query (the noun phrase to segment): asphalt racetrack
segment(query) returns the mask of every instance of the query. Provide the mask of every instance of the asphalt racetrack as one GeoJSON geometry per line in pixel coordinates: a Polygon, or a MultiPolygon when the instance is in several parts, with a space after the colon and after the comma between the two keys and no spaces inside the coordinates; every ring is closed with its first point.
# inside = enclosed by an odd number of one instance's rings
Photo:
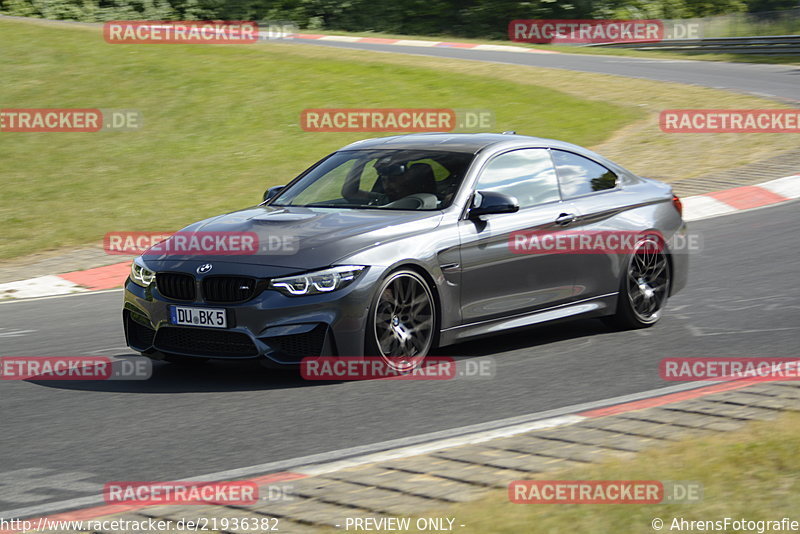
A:
{"type": "MultiPolygon", "coordinates": [[[[800,238],[797,201],[782,205],[690,223],[690,231],[702,236],[702,251],[692,256],[689,286],[669,302],[663,321],[649,330],[612,332],[597,319],[534,328],[443,348],[439,354],[493,360],[497,368],[495,377],[441,381],[378,381],[327,383],[306,382],[258,368],[225,362],[194,368],[157,363],[150,381],[10,382],[2,383],[2,464],[0,475],[0,517],[15,517],[11,512],[50,505],[52,512],[60,501],[98,495],[105,482],[116,480],[173,480],[398,439],[670,386],[658,376],[658,363],[664,357],[721,356],[796,356],[800,321],[800,297],[796,264],[800,238]]],[[[121,290],[108,292],[0,303],[0,354],[7,356],[123,356],[131,353],[125,346],[121,323],[121,290]]]]}
{"type": "Polygon", "coordinates": [[[549,54],[476,50],[444,47],[417,47],[363,43],[295,39],[291,42],[394,53],[403,53],[446,58],[474,60],[606,74],[703,86],[800,103],[800,66],[794,65],[752,64],[706,61],[653,59],[621,56],[574,54],[549,54]]]}

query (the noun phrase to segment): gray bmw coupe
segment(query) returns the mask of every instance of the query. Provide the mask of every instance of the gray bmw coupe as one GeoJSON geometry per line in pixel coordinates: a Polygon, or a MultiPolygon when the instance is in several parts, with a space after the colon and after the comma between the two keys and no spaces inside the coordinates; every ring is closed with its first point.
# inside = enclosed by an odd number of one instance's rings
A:
{"type": "Polygon", "coordinates": [[[260,359],[267,365],[292,366],[311,356],[377,356],[398,371],[414,368],[435,347],[458,342],[472,336],[498,334],[509,329],[575,317],[598,317],[625,328],[647,327],[659,320],[669,297],[687,284],[688,256],[674,248],[675,238],[686,234],[680,202],[667,184],[640,177],[588,150],[565,142],[510,134],[416,134],[364,140],[350,145],[322,159],[285,186],[270,187],[260,205],[194,223],[168,239],[204,244],[198,248],[158,245],[135,260],[125,286],[123,320],[128,346],[153,358],[184,362],[211,358],[260,359]]]}

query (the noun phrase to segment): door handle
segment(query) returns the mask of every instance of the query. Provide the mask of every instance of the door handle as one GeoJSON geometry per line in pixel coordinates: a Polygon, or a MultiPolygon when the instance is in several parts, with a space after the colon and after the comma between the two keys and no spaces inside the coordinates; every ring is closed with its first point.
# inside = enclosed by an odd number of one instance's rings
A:
{"type": "Polygon", "coordinates": [[[565,226],[575,221],[576,219],[576,215],[571,213],[562,213],[556,218],[555,223],[559,225],[565,226]]]}

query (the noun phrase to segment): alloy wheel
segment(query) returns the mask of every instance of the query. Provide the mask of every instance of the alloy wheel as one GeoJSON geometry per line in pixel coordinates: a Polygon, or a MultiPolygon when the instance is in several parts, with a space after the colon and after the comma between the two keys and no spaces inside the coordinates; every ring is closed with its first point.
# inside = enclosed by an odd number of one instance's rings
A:
{"type": "Polygon", "coordinates": [[[656,237],[647,237],[637,242],[628,266],[626,285],[628,298],[633,312],[638,320],[645,324],[653,323],[658,320],[668,297],[670,278],[669,264],[666,256],[663,251],[663,244],[656,237]]]}
{"type": "Polygon", "coordinates": [[[410,271],[401,271],[390,276],[382,285],[375,308],[373,321],[375,345],[379,353],[389,367],[397,371],[408,371],[417,367],[425,357],[432,346],[435,324],[435,308],[431,291],[426,282],[418,275],[410,271]]]}

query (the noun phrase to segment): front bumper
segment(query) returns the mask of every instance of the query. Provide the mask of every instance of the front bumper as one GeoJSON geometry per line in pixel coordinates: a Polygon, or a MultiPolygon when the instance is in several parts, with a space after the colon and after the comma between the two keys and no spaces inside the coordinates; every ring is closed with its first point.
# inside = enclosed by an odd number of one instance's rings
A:
{"type": "MultiPolygon", "coordinates": [[[[367,315],[376,282],[382,274],[379,269],[369,268],[351,284],[346,287],[328,294],[288,297],[276,291],[264,289],[249,300],[239,303],[205,302],[200,293],[194,301],[175,300],[162,295],[155,282],[146,288],[127,280],[124,292],[123,321],[127,345],[144,354],[160,354],[221,359],[261,359],[267,366],[297,366],[304,357],[323,356],[363,356],[367,315]],[[172,305],[227,309],[229,328],[222,329],[171,325],[169,309],[172,305]]],[[[251,275],[239,266],[231,267],[231,276],[251,275]]],[[[202,280],[202,275],[194,275],[198,285],[202,280]]],[[[180,269],[184,273],[192,273],[192,269],[180,269]]]]}

